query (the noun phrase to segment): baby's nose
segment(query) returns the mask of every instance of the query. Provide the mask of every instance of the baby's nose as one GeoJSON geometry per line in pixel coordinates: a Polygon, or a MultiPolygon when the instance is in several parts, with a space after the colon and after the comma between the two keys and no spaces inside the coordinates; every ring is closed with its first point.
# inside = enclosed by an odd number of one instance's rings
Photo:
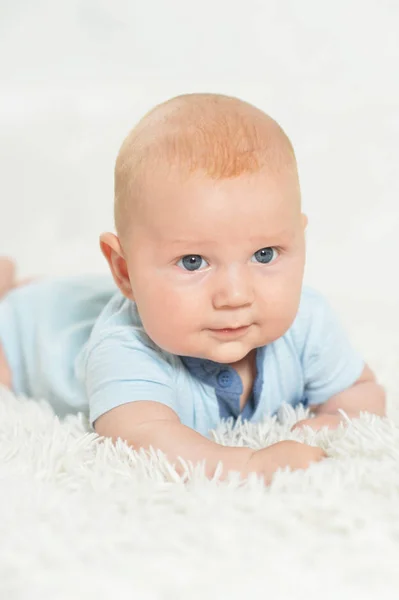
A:
{"type": "Polygon", "coordinates": [[[250,275],[246,267],[235,266],[224,270],[215,275],[216,282],[213,297],[213,303],[215,308],[232,307],[237,307],[246,305],[252,303],[254,295],[252,283],[250,275]]]}

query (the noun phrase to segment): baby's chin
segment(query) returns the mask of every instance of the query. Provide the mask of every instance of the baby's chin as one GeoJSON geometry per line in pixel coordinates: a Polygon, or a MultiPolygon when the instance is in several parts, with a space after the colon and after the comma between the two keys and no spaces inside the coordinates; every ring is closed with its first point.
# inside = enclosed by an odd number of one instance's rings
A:
{"type": "Polygon", "coordinates": [[[186,352],[185,355],[210,360],[217,363],[224,364],[232,364],[241,360],[254,349],[247,346],[249,345],[236,342],[229,342],[231,343],[220,344],[208,349],[196,352],[192,348],[190,352],[186,352]]]}

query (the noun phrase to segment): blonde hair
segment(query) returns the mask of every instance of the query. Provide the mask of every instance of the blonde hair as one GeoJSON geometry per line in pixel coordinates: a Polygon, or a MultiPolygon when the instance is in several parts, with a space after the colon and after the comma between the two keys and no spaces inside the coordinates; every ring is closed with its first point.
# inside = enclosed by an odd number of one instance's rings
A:
{"type": "Polygon", "coordinates": [[[127,216],[130,208],[143,198],[145,176],[162,167],[178,167],[180,173],[188,175],[199,170],[210,178],[217,179],[233,178],[245,173],[253,173],[267,167],[277,173],[288,168],[296,173],[296,161],[294,151],[290,141],[278,123],[258,108],[237,98],[218,94],[198,93],[178,96],[158,105],[148,112],[130,132],[124,141],[117,156],[115,167],[115,200],[114,207],[115,225],[118,235],[125,232],[129,222],[127,216]]]}

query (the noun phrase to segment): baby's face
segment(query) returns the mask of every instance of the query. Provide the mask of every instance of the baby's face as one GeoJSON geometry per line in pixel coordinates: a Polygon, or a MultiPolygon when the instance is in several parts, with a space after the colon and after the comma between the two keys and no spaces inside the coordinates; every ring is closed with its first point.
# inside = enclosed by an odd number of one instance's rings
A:
{"type": "Polygon", "coordinates": [[[299,189],[296,178],[286,175],[275,176],[262,172],[255,174],[246,174],[234,179],[215,181],[198,174],[184,180],[173,176],[148,183],[144,205],[135,212],[132,234],[125,251],[133,295],[146,332],[158,346],[173,354],[205,358],[222,363],[234,363],[245,357],[252,349],[268,344],[285,333],[295,318],[300,300],[305,258],[304,232],[306,217],[300,213],[299,189]]]}

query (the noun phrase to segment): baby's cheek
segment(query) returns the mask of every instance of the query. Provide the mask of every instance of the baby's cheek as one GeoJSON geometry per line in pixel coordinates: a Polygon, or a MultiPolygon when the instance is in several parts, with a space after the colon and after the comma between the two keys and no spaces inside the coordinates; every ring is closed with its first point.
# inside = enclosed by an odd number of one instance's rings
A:
{"type": "Polygon", "coordinates": [[[183,302],[181,297],[166,292],[160,293],[155,297],[143,299],[143,309],[140,313],[145,330],[154,342],[167,351],[176,353],[176,348],[186,339],[198,320],[195,309],[189,304],[183,302]]]}

